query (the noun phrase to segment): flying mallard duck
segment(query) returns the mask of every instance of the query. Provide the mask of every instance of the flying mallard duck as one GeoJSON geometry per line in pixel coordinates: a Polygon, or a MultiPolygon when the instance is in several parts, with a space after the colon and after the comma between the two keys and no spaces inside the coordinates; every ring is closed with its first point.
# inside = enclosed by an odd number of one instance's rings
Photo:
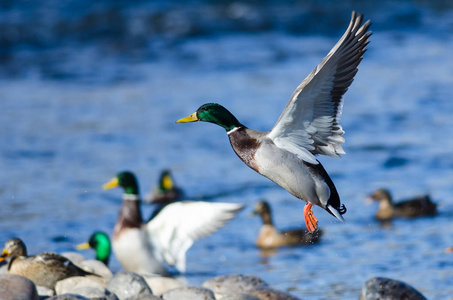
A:
{"type": "Polygon", "coordinates": [[[153,189],[151,193],[146,196],[144,200],[147,203],[151,203],[155,204],[164,205],[175,202],[181,200],[183,194],[181,189],[176,186],[169,170],[163,170],[161,173],[158,185],[153,189]]]}
{"type": "Polygon", "coordinates": [[[117,258],[125,270],[140,273],[168,274],[166,266],[175,267],[179,272],[184,272],[186,263],[185,254],[195,240],[208,235],[216,231],[235,216],[237,212],[244,208],[243,204],[227,203],[218,203],[183,201],[170,204],[160,211],[156,216],[146,223],[144,223],[141,215],[138,183],[134,175],[130,172],[122,172],[103,186],[104,190],[120,186],[124,189],[123,202],[119,216],[114,228],[113,249],[117,258]]]}
{"type": "Polygon", "coordinates": [[[255,206],[254,215],[260,215],[263,222],[263,225],[260,230],[256,243],[257,247],[264,249],[279,248],[277,247],[287,246],[306,245],[318,242],[322,232],[318,229],[315,233],[310,233],[305,229],[295,229],[283,231],[279,231],[275,228],[272,220],[271,209],[267,201],[258,201],[255,206]]]}
{"type": "Polygon", "coordinates": [[[373,200],[379,201],[379,207],[378,211],[375,216],[379,221],[389,221],[396,217],[401,217],[412,218],[422,216],[433,216],[437,214],[436,204],[431,201],[428,195],[421,196],[417,197],[394,204],[392,198],[388,190],[384,189],[378,189],[369,197],[373,200]]]}
{"type": "Polygon", "coordinates": [[[342,216],[346,211],[346,207],[340,203],[339,196],[333,183],[326,171],[314,155],[321,154],[336,157],[344,153],[341,144],[345,141],[342,136],[344,132],[340,123],[343,104],[342,96],[351,85],[371,34],[368,30],[370,25],[369,20],[362,25],[363,15],[353,12],[349,26],[343,36],[316,68],[306,77],[293,93],[289,102],[272,130],[266,133],[248,128],[242,124],[226,109],[222,105],[211,103],[202,105],[196,112],[187,117],[176,121],[180,123],[199,121],[211,122],[224,128],[227,132],[233,150],[246,165],[278,184],[296,197],[307,202],[304,210],[305,222],[309,231],[313,232],[317,225],[317,220],[312,211],[312,204],[321,207],[341,221],[345,221],[342,216]]]}
{"type": "Polygon", "coordinates": [[[26,277],[33,281],[36,285],[45,287],[54,290],[57,281],[70,277],[76,276],[95,275],[81,269],[75,265],[67,258],[55,253],[46,252],[32,256],[27,256],[26,246],[22,240],[18,238],[14,238],[7,241],[0,257],[0,261],[2,261],[8,257],[12,257],[8,265],[8,273],[13,274],[21,275],[26,277]]]}
{"type": "Polygon", "coordinates": [[[79,250],[91,248],[95,250],[96,254],[96,259],[102,262],[107,266],[108,266],[109,261],[111,253],[111,243],[109,238],[107,234],[103,232],[97,231],[91,235],[88,242],[77,245],[75,248],[79,250]]]}

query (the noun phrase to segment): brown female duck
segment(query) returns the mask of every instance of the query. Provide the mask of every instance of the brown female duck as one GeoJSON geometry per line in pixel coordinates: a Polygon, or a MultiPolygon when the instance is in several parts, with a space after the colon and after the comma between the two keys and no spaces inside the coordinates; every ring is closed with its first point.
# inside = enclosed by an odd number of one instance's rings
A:
{"type": "Polygon", "coordinates": [[[409,200],[398,202],[400,203],[394,203],[389,191],[385,189],[377,189],[370,197],[372,200],[379,201],[379,207],[378,211],[375,216],[377,220],[384,221],[388,221],[396,217],[401,217],[412,218],[422,216],[433,216],[437,214],[436,204],[431,201],[428,195],[420,196],[409,200]]]}
{"type": "Polygon", "coordinates": [[[70,277],[76,276],[95,275],[81,269],[75,265],[67,258],[55,253],[47,252],[32,256],[27,256],[27,252],[26,247],[22,240],[18,238],[13,238],[6,242],[2,253],[0,257],[0,261],[2,261],[8,257],[12,257],[8,265],[8,273],[13,274],[21,275],[26,277],[33,281],[36,285],[46,287],[53,290],[57,281],[70,277]]]}
{"type": "Polygon", "coordinates": [[[284,246],[291,246],[306,245],[318,242],[323,232],[319,229],[313,233],[308,232],[306,229],[297,229],[282,231],[278,231],[274,226],[272,219],[270,205],[265,201],[260,201],[256,203],[253,214],[260,215],[263,222],[263,225],[260,230],[256,243],[257,247],[264,249],[278,248],[284,246]]]}

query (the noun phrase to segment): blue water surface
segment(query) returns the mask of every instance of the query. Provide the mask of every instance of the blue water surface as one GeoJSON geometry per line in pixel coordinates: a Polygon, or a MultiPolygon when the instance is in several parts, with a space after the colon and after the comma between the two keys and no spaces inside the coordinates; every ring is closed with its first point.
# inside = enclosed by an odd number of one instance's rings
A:
{"type": "MultiPolygon", "coordinates": [[[[430,299],[451,299],[453,295],[453,255],[444,253],[444,249],[453,245],[453,105],[451,99],[453,80],[453,9],[442,1],[393,2],[345,1],[270,2],[264,6],[252,1],[133,2],[81,1],[54,2],[6,1],[1,7],[0,96],[1,100],[0,137],[0,243],[18,235],[25,241],[31,254],[46,251],[74,251],[74,245],[85,241],[94,230],[103,230],[111,235],[121,204],[121,190],[102,191],[100,186],[120,171],[131,170],[137,174],[143,196],[155,185],[161,169],[170,168],[178,185],[192,198],[222,194],[211,201],[244,203],[248,207],[218,232],[195,243],[187,254],[187,283],[197,286],[212,276],[235,273],[246,273],[260,276],[272,286],[304,299],[358,299],[362,285],[369,278],[379,276],[402,280],[414,286],[430,299]],[[343,225],[321,209],[314,210],[325,233],[320,244],[299,248],[284,248],[271,253],[263,253],[253,245],[262,222],[248,216],[256,201],[266,198],[273,208],[275,222],[279,228],[303,227],[303,202],[245,166],[234,154],[223,129],[208,123],[176,124],[175,120],[188,115],[205,102],[221,102],[247,127],[267,131],[274,125],[293,91],[330,50],[346,28],[352,10],[360,10],[373,21],[371,42],[354,82],[346,94],[342,120],[347,154],[340,159],[325,157],[319,158],[331,176],[348,211],[343,225]],[[428,192],[438,205],[440,216],[413,220],[397,220],[387,228],[374,221],[375,205],[367,205],[364,200],[375,188],[389,188],[397,200],[428,192]]],[[[114,256],[111,265],[114,272],[122,269],[114,256]]],[[[144,216],[150,215],[151,207],[143,206],[144,216]]],[[[94,253],[87,251],[85,255],[93,259],[94,253]]]]}

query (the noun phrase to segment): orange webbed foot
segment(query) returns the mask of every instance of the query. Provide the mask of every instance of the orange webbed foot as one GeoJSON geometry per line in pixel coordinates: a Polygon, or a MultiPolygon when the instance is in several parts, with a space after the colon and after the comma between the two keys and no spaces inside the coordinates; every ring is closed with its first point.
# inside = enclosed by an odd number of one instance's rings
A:
{"type": "Polygon", "coordinates": [[[312,208],[313,205],[309,203],[307,203],[304,207],[304,215],[306,226],[309,232],[312,233],[317,229],[317,225],[318,221],[316,217],[315,217],[313,213],[312,208]]]}

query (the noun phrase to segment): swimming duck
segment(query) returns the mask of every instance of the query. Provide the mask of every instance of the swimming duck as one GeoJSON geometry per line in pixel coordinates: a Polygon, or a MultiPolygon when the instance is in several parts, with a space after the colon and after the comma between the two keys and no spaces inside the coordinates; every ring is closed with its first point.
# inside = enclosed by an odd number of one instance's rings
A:
{"type": "Polygon", "coordinates": [[[21,275],[26,277],[33,281],[36,285],[45,287],[54,290],[56,282],[69,277],[78,276],[95,275],[81,269],[75,265],[67,258],[55,253],[47,252],[32,256],[27,256],[27,250],[23,241],[18,238],[14,238],[7,241],[0,257],[0,261],[2,261],[8,257],[12,257],[8,265],[8,273],[13,274],[21,275]]]}
{"type": "Polygon", "coordinates": [[[147,223],[143,223],[140,207],[139,187],[135,175],[130,172],[122,172],[102,187],[108,189],[120,186],[124,189],[123,202],[118,219],[115,225],[112,245],[115,255],[125,270],[143,274],[151,273],[165,275],[169,273],[166,266],[173,267],[180,272],[185,272],[186,259],[185,254],[195,241],[216,231],[243,209],[245,205],[232,203],[218,203],[183,201],[169,204],[147,223]]]}
{"type": "Polygon", "coordinates": [[[305,229],[295,229],[283,231],[279,231],[275,228],[272,219],[270,204],[266,201],[258,201],[255,206],[254,215],[260,215],[264,225],[261,228],[255,245],[260,248],[267,249],[276,248],[286,246],[306,245],[318,242],[322,232],[319,228],[315,233],[310,233],[305,229]]]}
{"type": "Polygon", "coordinates": [[[421,196],[394,204],[389,191],[385,189],[378,189],[369,197],[374,200],[379,201],[379,207],[378,211],[375,216],[377,220],[384,221],[388,221],[396,217],[401,217],[412,218],[422,216],[433,216],[437,214],[436,204],[431,201],[428,195],[421,196]]]}
{"type": "Polygon", "coordinates": [[[75,249],[81,250],[91,248],[95,250],[96,254],[96,259],[102,262],[107,266],[108,266],[109,261],[111,253],[111,243],[109,238],[107,234],[101,231],[97,231],[91,235],[88,242],[77,245],[75,249]]]}
{"type": "Polygon", "coordinates": [[[312,206],[316,205],[324,209],[338,219],[344,222],[342,215],[346,212],[346,207],[340,203],[340,198],[332,181],[324,168],[314,155],[321,154],[337,157],[345,153],[340,145],[345,141],[342,136],[344,132],[340,123],[343,104],[342,96],[351,85],[371,34],[368,30],[370,25],[369,20],[362,25],[363,15],[353,12],[349,26],[343,36],[321,62],[302,82],[293,93],[283,112],[270,132],[262,132],[248,128],[238,121],[234,115],[221,105],[213,103],[204,104],[194,113],[176,122],[181,123],[200,121],[210,122],[223,127],[226,131],[234,151],[247,166],[276,183],[293,195],[307,203],[304,208],[305,223],[310,233],[315,230],[318,222],[312,211],[312,206]]]}
{"type": "Polygon", "coordinates": [[[164,205],[175,202],[181,200],[183,194],[181,189],[175,185],[174,181],[169,170],[163,170],[161,173],[158,185],[153,189],[151,193],[146,196],[144,200],[147,203],[151,203],[155,204],[164,205]]]}

